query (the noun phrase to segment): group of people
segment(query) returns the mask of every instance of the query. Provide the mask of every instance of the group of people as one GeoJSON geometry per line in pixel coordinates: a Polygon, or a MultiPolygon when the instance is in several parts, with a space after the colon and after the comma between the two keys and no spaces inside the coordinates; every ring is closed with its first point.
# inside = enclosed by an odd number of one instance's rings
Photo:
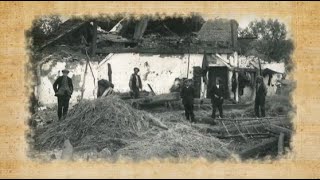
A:
{"type": "MultiPolygon", "coordinates": [[[[58,101],[58,116],[59,120],[61,120],[65,118],[67,114],[69,107],[69,103],[71,96],[73,93],[73,84],[72,80],[69,76],[68,78],[69,70],[64,69],[66,70],[62,70],[62,75],[57,78],[53,84],[53,88],[58,101]]],[[[142,91],[142,84],[140,76],[138,74],[140,70],[138,69],[140,68],[135,67],[134,69],[134,73],[131,75],[129,83],[130,90],[130,94],[132,98],[139,98],[139,93],[141,89],[142,91]]],[[[112,94],[114,86],[112,83],[106,80],[101,80],[97,82],[99,87],[103,87],[104,88],[99,88],[97,95],[98,99],[100,97],[108,96],[106,95],[112,94]]]]}
{"type": "MultiPolygon", "coordinates": [[[[69,70],[62,70],[63,75],[57,78],[53,85],[53,88],[58,100],[58,116],[59,120],[65,118],[67,114],[69,106],[69,101],[73,92],[73,86],[72,79],[68,77],[69,70]]],[[[192,80],[188,78],[181,88],[180,95],[184,106],[186,119],[192,122],[196,122],[194,112],[194,99],[196,95],[194,87],[192,85],[192,80]]],[[[214,120],[216,117],[216,110],[218,109],[220,118],[224,118],[223,111],[223,105],[225,93],[225,88],[221,79],[217,78],[214,86],[209,90],[209,95],[211,99],[212,107],[212,112],[211,116],[214,120]]],[[[266,87],[261,76],[258,76],[257,79],[256,89],[255,108],[254,106],[256,116],[260,118],[260,110],[263,118],[265,115],[265,97],[267,93],[266,87]]],[[[140,70],[135,66],[134,71],[129,80],[130,94],[132,98],[139,98],[139,93],[142,89],[142,84],[140,76],[138,74],[140,70]]],[[[98,97],[106,94],[105,92],[110,92],[106,90],[103,92],[98,92],[98,97]]],[[[112,89],[115,85],[109,83],[112,89]]],[[[107,84],[101,81],[100,84],[107,84]]]]}
{"type": "MultiPolygon", "coordinates": [[[[182,102],[184,106],[186,119],[189,120],[194,123],[196,122],[193,110],[194,108],[194,104],[195,90],[193,86],[192,88],[192,80],[188,79],[183,87],[182,87],[180,95],[182,99],[182,102]]],[[[211,116],[214,120],[216,117],[216,112],[217,108],[219,112],[219,117],[223,118],[223,107],[222,107],[224,99],[225,91],[221,80],[217,78],[216,83],[216,85],[212,87],[209,93],[211,100],[212,108],[212,112],[211,116]]]]}
{"type": "MultiPolygon", "coordinates": [[[[219,118],[223,118],[224,117],[223,110],[223,105],[225,93],[225,88],[221,79],[217,78],[216,81],[215,85],[210,89],[209,94],[210,99],[211,97],[212,111],[211,118],[215,119],[216,117],[216,111],[218,108],[219,114],[219,118]]],[[[192,123],[196,122],[194,113],[193,108],[194,110],[194,104],[195,90],[193,86],[192,88],[192,81],[193,80],[189,79],[184,83],[186,84],[182,87],[180,95],[182,99],[182,102],[184,106],[186,119],[191,121],[192,123]]],[[[261,76],[257,76],[256,87],[256,93],[254,109],[255,111],[255,115],[258,117],[265,117],[265,101],[267,93],[267,89],[261,76]]]]}

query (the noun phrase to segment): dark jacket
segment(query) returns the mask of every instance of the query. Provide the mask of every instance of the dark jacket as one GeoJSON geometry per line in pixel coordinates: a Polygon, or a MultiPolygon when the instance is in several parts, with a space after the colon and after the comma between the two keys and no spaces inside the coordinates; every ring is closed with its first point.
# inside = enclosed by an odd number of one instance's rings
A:
{"type": "MultiPolygon", "coordinates": [[[[62,86],[62,84],[63,76],[60,76],[60,78],[59,76],[55,82],[54,81],[53,88],[56,94],[54,95],[57,96],[57,93],[62,86]]],[[[72,79],[68,77],[67,76],[69,89],[71,91],[67,92],[64,94],[62,95],[66,95],[70,97],[71,97],[71,96],[73,92],[73,86],[72,79]]]]}
{"type": "Polygon", "coordinates": [[[142,89],[142,84],[141,79],[139,75],[132,74],[130,78],[129,85],[131,89],[142,89]],[[139,85],[139,87],[136,86],[136,75],[138,77],[139,85]]]}
{"type": "Polygon", "coordinates": [[[185,85],[181,90],[180,95],[182,99],[183,104],[193,104],[194,102],[195,92],[194,88],[191,86],[188,87],[188,89],[185,85]]]}
{"type": "Polygon", "coordinates": [[[266,102],[265,101],[265,97],[267,94],[267,89],[264,83],[261,83],[260,87],[259,88],[257,83],[256,88],[256,101],[258,101],[262,103],[266,102]]]}
{"type": "Polygon", "coordinates": [[[223,99],[225,93],[224,91],[224,88],[221,84],[218,89],[216,85],[215,85],[211,88],[210,92],[211,100],[212,103],[222,103],[223,101],[224,100],[220,98],[222,97],[223,99]],[[217,96],[219,97],[216,97],[217,96]]]}
{"type": "Polygon", "coordinates": [[[235,74],[232,76],[232,92],[236,92],[237,86],[238,86],[235,74]]]}

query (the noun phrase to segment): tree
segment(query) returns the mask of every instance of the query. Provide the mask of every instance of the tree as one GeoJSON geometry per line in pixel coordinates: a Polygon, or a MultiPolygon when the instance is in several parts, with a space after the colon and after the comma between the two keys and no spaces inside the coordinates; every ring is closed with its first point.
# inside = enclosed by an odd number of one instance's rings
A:
{"type": "Polygon", "coordinates": [[[256,40],[252,41],[249,45],[249,47],[244,50],[243,54],[248,55],[253,55],[269,62],[274,61],[278,62],[283,61],[288,64],[291,60],[290,56],[293,50],[293,43],[291,39],[288,40],[286,27],[284,23],[280,23],[277,19],[275,20],[270,19],[266,21],[264,20],[250,22],[248,26],[244,29],[240,29],[238,34],[240,38],[256,37],[256,40]]]}
{"type": "Polygon", "coordinates": [[[33,41],[33,45],[37,46],[38,45],[42,43],[47,39],[49,38],[52,33],[53,32],[57,30],[59,26],[62,22],[59,16],[55,15],[51,16],[45,16],[35,20],[32,28],[29,35],[32,37],[33,41]]]}

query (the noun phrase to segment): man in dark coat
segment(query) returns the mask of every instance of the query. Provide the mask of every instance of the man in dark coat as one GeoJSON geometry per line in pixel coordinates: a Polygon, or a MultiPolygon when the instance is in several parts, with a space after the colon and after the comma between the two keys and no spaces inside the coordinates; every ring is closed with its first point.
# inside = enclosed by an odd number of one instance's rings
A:
{"type": "Polygon", "coordinates": [[[142,84],[140,76],[138,74],[140,70],[138,69],[140,68],[135,67],[134,69],[134,73],[131,75],[129,83],[130,91],[130,95],[134,98],[138,98],[139,96],[139,90],[142,90],[142,84]]]}
{"type": "Polygon", "coordinates": [[[184,86],[182,87],[180,95],[182,99],[182,102],[184,106],[185,110],[185,115],[187,120],[190,120],[191,117],[191,122],[195,122],[193,108],[194,110],[194,103],[195,91],[193,87],[192,86],[192,80],[188,79],[190,80],[187,80],[184,86]]]}
{"type": "Polygon", "coordinates": [[[237,87],[238,85],[235,71],[233,71],[232,80],[232,91],[234,95],[234,100],[236,100],[236,93],[237,87]]]}
{"type": "Polygon", "coordinates": [[[212,107],[212,113],[211,117],[214,119],[215,119],[216,109],[218,108],[220,116],[220,118],[223,118],[223,109],[222,107],[224,99],[223,97],[225,93],[224,90],[224,86],[223,88],[222,81],[220,79],[216,79],[216,85],[215,85],[211,88],[210,92],[212,107]]]}
{"type": "Polygon", "coordinates": [[[54,82],[53,87],[53,88],[55,92],[55,96],[57,96],[58,100],[58,114],[59,120],[66,117],[68,110],[69,105],[69,101],[73,92],[73,86],[72,79],[67,76],[69,72],[68,70],[62,70],[63,76],[58,77],[56,81],[54,82]]]}
{"type": "Polygon", "coordinates": [[[258,117],[260,117],[260,110],[261,108],[261,113],[262,117],[265,117],[265,98],[267,93],[267,89],[265,85],[262,77],[260,76],[257,77],[256,90],[255,107],[255,115],[258,117]]]}

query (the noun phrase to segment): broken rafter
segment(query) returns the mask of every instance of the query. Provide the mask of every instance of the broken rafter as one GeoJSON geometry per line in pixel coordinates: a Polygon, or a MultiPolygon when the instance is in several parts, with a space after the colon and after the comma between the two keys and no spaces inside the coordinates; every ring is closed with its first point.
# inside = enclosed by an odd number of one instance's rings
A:
{"type": "Polygon", "coordinates": [[[218,135],[217,137],[222,139],[233,138],[239,137],[242,138],[245,136],[247,136],[257,138],[259,137],[264,138],[269,137],[272,135],[269,133],[241,133],[243,134],[229,135],[225,135],[227,136],[222,135],[218,135]]]}
{"type": "Polygon", "coordinates": [[[52,39],[47,42],[38,49],[39,51],[51,44],[63,37],[68,34],[74,31],[79,28],[83,25],[87,23],[88,22],[82,22],[73,26],[72,27],[72,28],[64,32],[52,39]]]}
{"type": "Polygon", "coordinates": [[[287,116],[276,116],[274,117],[270,117],[256,118],[252,118],[248,117],[244,118],[234,118],[236,119],[230,118],[222,118],[218,120],[220,121],[240,121],[238,122],[247,121],[256,121],[267,120],[271,120],[280,119],[287,118],[287,116]]]}

